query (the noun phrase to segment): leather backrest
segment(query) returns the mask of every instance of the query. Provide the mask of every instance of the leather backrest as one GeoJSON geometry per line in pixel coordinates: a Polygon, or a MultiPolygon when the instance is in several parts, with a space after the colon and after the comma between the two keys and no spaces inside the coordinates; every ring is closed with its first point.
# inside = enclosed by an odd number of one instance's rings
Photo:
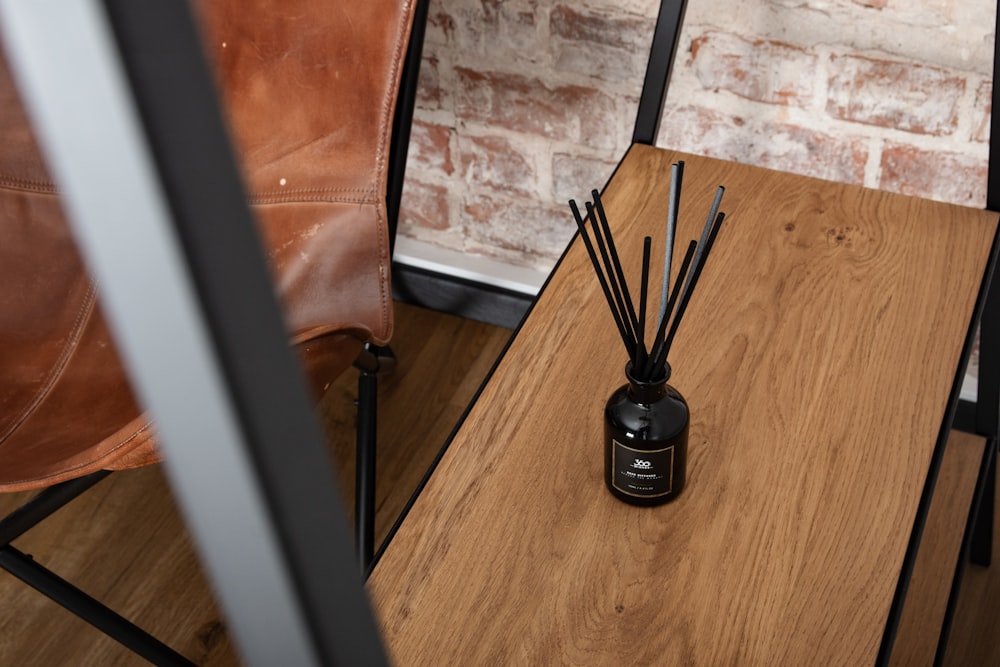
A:
{"type": "Polygon", "coordinates": [[[386,168],[396,94],[412,18],[412,1],[333,2],[318,0],[201,0],[197,5],[205,30],[206,51],[215,66],[227,118],[241,159],[249,195],[260,220],[294,337],[301,339],[315,329],[358,327],[377,342],[386,342],[391,332],[388,243],[385,210],[386,168]]]}
{"type": "MultiPolygon", "coordinates": [[[[205,50],[216,74],[222,105],[293,343],[335,344],[339,336],[385,344],[393,330],[385,203],[386,165],[397,89],[412,18],[412,0],[198,0],[194,5],[203,29],[205,50]]],[[[67,431],[56,433],[34,423],[63,414],[81,448],[109,438],[102,463],[135,437],[135,429],[145,430],[99,311],[100,296],[83,266],[8,68],[0,57],[0,378],[0,470],[7,452],[20,448],[30,432],[31,459],[52,470],[95,460],[81,451],[59,454],[45,462],[47,440],[65,439],[67,431]]],[[[25,454],[22,478],[29,476],[25,454]]],[[[0,473],[0,486],[12,480],[0,473]]],[[[311,350],[302,354],[309,367],[311,350]]]]}

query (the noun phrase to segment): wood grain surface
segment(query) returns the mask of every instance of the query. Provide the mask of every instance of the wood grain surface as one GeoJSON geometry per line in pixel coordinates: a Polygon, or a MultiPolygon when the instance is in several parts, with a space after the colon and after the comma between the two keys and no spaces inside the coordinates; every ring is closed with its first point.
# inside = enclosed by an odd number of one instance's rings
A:
{"type": "Polygon", "coordinates": [[[728,217],[672,350],[673,381],[692,409],[687,488],[678,500],[658,508],[638,508],[619,503],[603,488],[602,409],[606,398],[623,380],[624,353],[581,244],[574,242],[368,583],[389,649],[399,665],[439,664],[443,658],[468,664],[807,664],[871,664],[875,659],[994,232],[997,215],[635,145],[607,189],[604,200],[625,263],[637,280],[643,233],[662,234],[671,162],[687,160],[678,241],[697,237],[717,184],[728,187],[723,207],[728,217]]]}
{"type": "MultiPolygon", "coordinates": [[[[241,664],[217,608],[159,465],[113,474],[16,541],[15,546],[124,615],[196,663],[208,667],[228,667],[241,664]]],[[[381,542],[510,336],[509,330],[399,303],[395,305],[396,326],[392,346],[399,360],[394,372],[379,379],[376,537],[381,542]]],[[[45,667],[79,665],[109,667],[139,667],[149,663],[8,574],[0,570],[0,667],[45,667]]],[[[318,409],[319,416],[328,429],[332,464],[339,478],[344,506],[353,506],[354,457],[357,374],[349,371],[333,384],[318,409]]],[[[6,515],[34,494],[0,494],[0,516],[6,515]]]]}

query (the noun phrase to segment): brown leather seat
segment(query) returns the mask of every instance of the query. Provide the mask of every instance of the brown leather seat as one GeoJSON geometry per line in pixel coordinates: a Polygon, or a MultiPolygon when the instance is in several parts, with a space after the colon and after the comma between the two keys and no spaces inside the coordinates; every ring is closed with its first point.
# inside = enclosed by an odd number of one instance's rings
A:
{"type": "MultiPolygon", "coordinates": [[[[223,104],[284,311],[288,331],[317,394],[351,364],[365,342],[386,344],[393,328],[385,202],[387,152],[397,88],[412,16],[412,3],[387,0],[359,2],[208,0],[198,3],[206,50],[215,67],[223,104]]],[[[52,184],[5,65],[0,63],[0,300],[0,492],[42,487],[98,470],[135,467],[159,461],[154,429],[134,399],[100,311],[100,289],[91,282],[76,250],[52,184]]]]}

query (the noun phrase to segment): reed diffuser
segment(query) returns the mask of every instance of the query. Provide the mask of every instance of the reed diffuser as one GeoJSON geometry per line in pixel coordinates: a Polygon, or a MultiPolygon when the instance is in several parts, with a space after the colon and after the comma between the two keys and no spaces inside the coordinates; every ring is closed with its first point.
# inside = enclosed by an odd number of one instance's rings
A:
{"type": "Polygon", "coordinates": [[[688,406],[682,395],[669,384],[671,369],[668,359],[670,348],[725,216],[719,209],[724,191],[722,185],[718,188],[699,241],[689,241],[672,288],[670,283],[673,248],[680,203],[684,162],[672,165],[665,238],[663,277],[653,336],[647,340],[648,301],[652,238],[644,237],[638,309],[629,289],[599,192],[592,190],[593,203],[587,202],[585,217],[573,199],[569,204],[628,357],[625,367],[626,383],[613,392],[605,405],[605,483],[614,497],[633,505],[658,505],[676,498],[685,487],[688,433],[690,418],[688,406]]]}

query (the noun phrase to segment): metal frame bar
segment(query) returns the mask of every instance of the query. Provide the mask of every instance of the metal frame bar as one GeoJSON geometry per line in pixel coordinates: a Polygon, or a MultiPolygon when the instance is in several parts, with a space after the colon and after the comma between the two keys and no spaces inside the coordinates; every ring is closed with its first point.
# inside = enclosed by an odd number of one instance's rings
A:
{"type": "Polygon", "coordinates": [[[107,606],[60,577],[11,545],[13,541],[109,475],[111,471],[101,471],[46,488],[0,521],[0,567],[144,658],[158,665],[193,665],[186,658],[107,606]]]}
{"type": "Polygon", "coordinates": [[[398,225],[412,123],[428,12],[429,0],[416,0],[409,42],[401,76],[401,80],[393,122],[389,158],[386,201],[390,248],[390,257],[394,249],[398,225]]]}
{"type": "Polygon", "coordinates": [[[393,372],[396,365],[396,358],[390,347],[367,344],[353,365],[359,370],[356,441],[355,521],[355,546],[362,576],[367,579],[371,571],[375,547],[375,529],[376,501],[378,376],[393,372]]]}
{"type": "Polygon", "coordinates": [[[687,0],[661,0],[634,128],[632,142],[650,145],[655,144],[670,78],[675,59],[687,4],[687,0]]]}
{"type": "Polygon", "coordinates": [[[192,666],[194,663],[105,605],[34,561],[32,557],[21,552],[11,545],[0,546],[0,567],[35,589],[139,655],[156,665],[175,665],[192,666]]]}
{"type": "MultiPolygon", "coordinates": [[[[996,271],[988,281],[986,301],[980,324],[980,362],[975,409],[975,432],[985,436],[995,447],[1000,435],[1000,345],[1000,280],[996,271]]],[[[973,563],[988,567],[991,561],[995,507],[996,464],[986,471],[986,478],[982,480],[981,506],[978,511],[970,554],[973,563]]],[[[992,90],[991,131],[987,178],[987,210],[1000,212],[1000,85],[995,85],[992,90]]],[[[1000,35],[996,31],[1000,26],[1000,9],[998,9],[995,21],[993,72],[995,82],[1000,72],[1000,35]]]]}
{"type": "Polygon", "coordinates": [[[10,59],[84,255],[101,286],[106,314],[141,401],[157,420],[170,481],[244,660],[253,665],[386,664],[386,657],[359,577],[321,434],[287,338],[188,4],[139,0],[0,0],[0,25],[10,59]]]}
{"type": "Polygon", "coordinates": [[[376,484],[376,461],[377,397],[378,379],[375,371],[361,371],[359,377],[358,415],[356,453],[355,525],[357,558],[360,565],[362,576],[367,576],[374,552],[374,539],[376,484]]]}
{"type": "Polygon", "coordinates": [[[86,491],[110,474],[110,471],[99,471],[89,475],[73,479],[47,488],[41,491],[0,521],[0,546],[6,546],[72,500],[86,491]]]}
{"type": "Polygon", "coordinates": [[[374,551],[374,532],[375,520],[377,433],[377,398],[379,363],[379,347],[370,344],[365,346],[354,365],[359,370],[358,387],[356,438],[355,515],[355,549],[362,576],[367,577],[374,551]]]}
{"type": "Polygon", "coordinates": [[[988,438],[986,447],[987,453],[983,458],[988,460],[990,465],[985,465],[983,473],[977,482],[976,491],[976,520],[971,527],[970,544],[970,559],[972,563],[984,567],[989,567],[992,561],[993,541],[993,530],[995,518],[996,490],[996,473],[995,452],[998,441],[994,438],[988,438]]]}
{"type": "Polygon", "coordinates": [[[976,430],[980,434],[996,437],[1000,434],[1000,348],[998,344],[1000,337],[1000,281],[994,276],[980,328],[980,363],[976,407],[976,430]]]}
{"type": "Polygon", "coordinates": [[[935,654],[934,664],[939,665],[943,663],[965,567],[965,563],[974,549],[976,527],[982,525],[979,515],[981,509],[989,506],[984,504],[991,469],[994,477],[997,463],[997,444],[995,440],[988,440],[985,446],[973,498],[967,520],[962,546],[957,560],[950,593],[935,654]]]}

